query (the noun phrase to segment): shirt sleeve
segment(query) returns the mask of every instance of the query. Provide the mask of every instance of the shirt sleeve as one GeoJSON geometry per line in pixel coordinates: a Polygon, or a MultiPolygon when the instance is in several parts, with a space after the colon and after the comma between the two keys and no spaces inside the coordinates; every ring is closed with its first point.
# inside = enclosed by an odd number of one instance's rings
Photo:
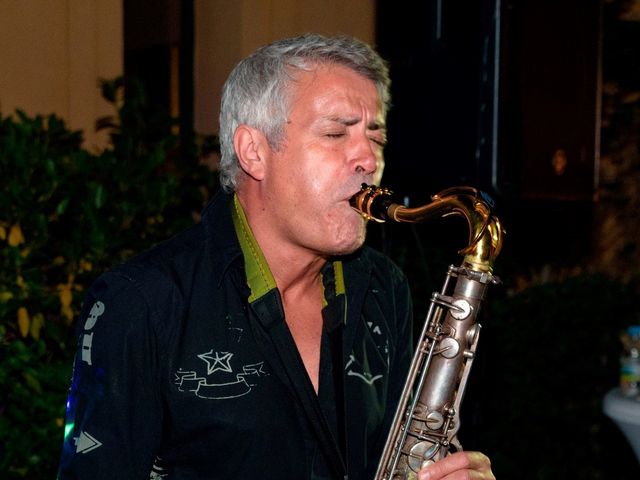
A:
{"type": "Polygon", "coordinates": [[[151,312],[141,293],[130,280],[116,274],[106,274],[93,285],[86,298],[77,329],[78,344],[67,407],[63,447],[57,480],[78,479],[148,479],[159,443],[162,423],[162,411],[157,379],[157,340],[152,327],[151,312]]]}

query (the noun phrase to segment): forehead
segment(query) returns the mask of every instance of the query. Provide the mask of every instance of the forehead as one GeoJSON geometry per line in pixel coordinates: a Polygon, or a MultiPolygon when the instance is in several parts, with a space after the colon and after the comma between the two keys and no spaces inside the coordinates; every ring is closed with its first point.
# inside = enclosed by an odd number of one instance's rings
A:
{"type": "Polygon", "coordinates": [[[368,115],[378,116],[382,115],[382,104],[378,90],[374,82],[368,78],[349,68],[338,64],[320,64],[309,70],[298,71],[290,85],[290,114],[297,110],[302,110],[308,113],[312,111],[319,113],[343,113],[339,110],[355,109],[359,110],[366,109],[368,115]]]}

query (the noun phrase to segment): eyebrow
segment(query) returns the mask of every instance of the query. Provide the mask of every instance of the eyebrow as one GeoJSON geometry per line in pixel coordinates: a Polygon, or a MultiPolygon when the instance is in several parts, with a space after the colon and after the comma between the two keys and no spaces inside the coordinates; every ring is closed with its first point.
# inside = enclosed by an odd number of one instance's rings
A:
{"type": "MultiPolygon", "coordinates": [[[[328,120],[341,124],[345,126],[353,126],[361,121],[361,117],[346,118],[340,117],[329,117],[328,120]]],[[[367,130],[371,130],[375,131],[380,130],[387,130],[385,125],[375,121],[373,121],[367,124],[367,130]]]]}

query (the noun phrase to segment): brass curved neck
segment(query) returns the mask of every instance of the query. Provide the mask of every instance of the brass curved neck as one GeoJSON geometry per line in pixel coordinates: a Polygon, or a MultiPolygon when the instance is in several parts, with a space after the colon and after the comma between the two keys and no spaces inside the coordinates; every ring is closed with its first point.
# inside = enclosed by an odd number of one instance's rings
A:
{"type": "Polygon", "coordinates": [[[392,192],[387,189],[363,184],[362,189],[351,200],[351,205],[366,218],[381,222],[389,219],[399,222],[417,223],[436,218],[451,216],[461,216],[466,219],[469,229],[469,238],[468,245],[458,252],[464,256],[464,265],[476,271],[491,273],[493,264],[501,249],[504,230],[498,218],[492,215],[490,199],[480,191],[472,187],[463,186],[450,188],[432,196],[432,202],[416,208],[409,208],[393,202],[391,198],[392,192]]]}

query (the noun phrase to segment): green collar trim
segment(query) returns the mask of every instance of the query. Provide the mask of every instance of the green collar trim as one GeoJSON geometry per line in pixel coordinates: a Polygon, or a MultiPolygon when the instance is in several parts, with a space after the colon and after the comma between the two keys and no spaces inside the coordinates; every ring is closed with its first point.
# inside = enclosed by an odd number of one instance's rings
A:
{"type": "Polygon", "coordinates": [[[336,295],[346,294],[346,289],[344,279],[343,268],[342,261],[336,259],[333,263],[335,279],[335,283],[336,295]]]}
{"type": "Polygon", "coordinates": [[[265,258],[248,224],[245,214],[239,201],[237,195],[233,196],[232,217],[235,229],[245,261],[245,271],[248,285],[251,291],[249,298],[249,304],[260,298],[272,290],[276,288],[276,282],[269,268],[265,258]]]}
{"type": "MultiPolygon", "coordinates": [[[[272,290],[277,288],[275,280],[270,270],[267,262],[251,230],[237,196],[234,193],[233,204],[231,211],[234,226],[244,258],[247,283],[251,291],[248,301],[251,303],[262,297],[272,290]]],[[[338,260],[333,260],[333,279],[336,296],[345,294],[346,290],[345,286],[342,261],[338,260]]],[[[325,279],[323,274],[323,307],[328,304],[325,279]]]]}

